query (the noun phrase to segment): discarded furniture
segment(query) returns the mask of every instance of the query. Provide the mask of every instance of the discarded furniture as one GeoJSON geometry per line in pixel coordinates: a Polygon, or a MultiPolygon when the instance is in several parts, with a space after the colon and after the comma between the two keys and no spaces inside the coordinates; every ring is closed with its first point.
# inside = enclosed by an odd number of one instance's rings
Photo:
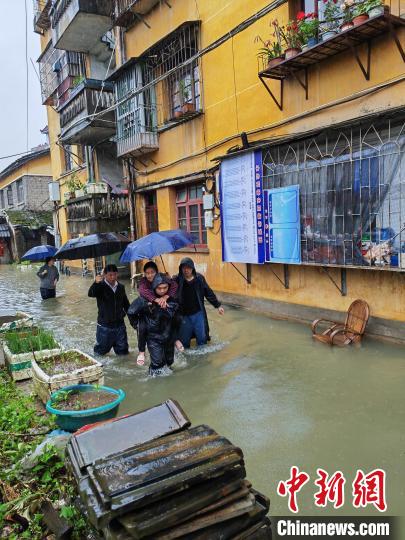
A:
{"type": "Polygon", "coordinates": [[[347,313],[346,318],[344,323],[323,319],[317,319],[312,324],[312,330],[313,338],[324,343],[331,345],[345,346],[354,343],[359,343],[363,337],[370,314],[369,305],[363,300],[357,299],[350,306],[347,313]],[[321,333],[318,333],[318,326],[325,323],[329,326],[321,333]]]}
{"type": "Polygon", "coordinates": [[[266,517],[271,503],[266,497],[253,489],[246,476],[242,450],[207,426],[190,427],[190,422],[178,404],[170,400],[158,406],[93,428],[72,436],[67,448],[68,458],[67,463],[76,481],[81,500],[89,521],[106,539],[115,540],[143,539],[156,540],[186,539],[191,540],[258,540],[271,538],[270,522],[266,517]]]}

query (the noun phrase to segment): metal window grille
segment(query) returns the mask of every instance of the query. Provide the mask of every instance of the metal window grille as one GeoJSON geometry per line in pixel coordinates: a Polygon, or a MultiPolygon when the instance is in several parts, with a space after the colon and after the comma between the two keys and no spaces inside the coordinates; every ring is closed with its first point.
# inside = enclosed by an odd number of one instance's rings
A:
{"type": "Polygon", "coordinates": [[[0,208],[4,208],[5,204],[4,206],[4,192],[2,191],[0,191],[0,208]]]}
{"type": "Polygon", "coordinates": [[[55,97],[52,101],[63,100],[68,90],[75,86],[76,83],[86,75],[86,66],[85,55],[81,53],[60,50],[50,46],[39,61],[39,68],[41,87],[41,91],[43,103],[49,104],[48,99],[55,97]]]}
{"type": "Polygon", "coordinates": [[[387,119],[365,124],[357,124],[341,130],[327,130],[316,136],[270,147],[263,151],[264,189],[300,184],[302,262],[312,264],[363,267],[370,266],[391,269],[405,268],[405,234],[403,230],[405,218],[405,117],[398,120],[387,119]]]}
{"type": "Polygon", "coordinates": [[[177,189],[176,194],[177,223],[179,228],[188,231],[191,235],[195,244],[205,246],[207,245],[207,231],[204,224],[203,198],[202,184],[197,184],[177,189]]]}
{"type": "Polygon", "coordinates": [[[12,186],[9,186],[7,190],[7,198],[8,206],[13,206],[14,203],[13,196],[12,186]]]}

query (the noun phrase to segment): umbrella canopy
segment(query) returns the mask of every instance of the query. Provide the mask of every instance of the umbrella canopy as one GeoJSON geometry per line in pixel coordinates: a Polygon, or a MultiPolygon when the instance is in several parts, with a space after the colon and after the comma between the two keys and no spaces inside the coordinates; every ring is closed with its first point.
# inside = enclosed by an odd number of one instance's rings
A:
{"type": "Polygon", "coordinates": [[[97,233],[86,236],[69,240],[57,251],[56,256],[57,259],[63,259],[74,260],[100,257],[113,254],[123,250],[130,242],[126,237],[118,233],[97,233]]]}
{"type": "Polygon", "coordinates": [[[21,260],[26,261],[43,261],[48,257],[52,257],[56,254],[57,250],[54,246],[48,245],[41,245],[33,248],[29,250],[22,256],[21,260]]]}
{"type": "Polygon", "coordinates": [[[173,230],[154,232],[131,243],[127,246],[120,259],[121,262],[129,262],[144,259],[151,259],[157,256],[175,251],[181,248],[194,243],[191,235],[187,232],[183,230],[177,229],[178,230],[173,230]]]}

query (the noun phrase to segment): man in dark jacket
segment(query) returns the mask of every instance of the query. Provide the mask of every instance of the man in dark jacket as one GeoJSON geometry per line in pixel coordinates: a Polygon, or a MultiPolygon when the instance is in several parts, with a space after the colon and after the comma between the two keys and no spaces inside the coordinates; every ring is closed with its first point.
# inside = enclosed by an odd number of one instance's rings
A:
{"type": "MultiPolygon", "coordinates": [[[[161,307],[157,302],[149,302],[142,297],[138,297],[131,305],[128,311],[128,317],[133,328],[144,334],[141,338],[146,341],[150,355],[151,361],[149,369],[149,374],[153,377],[172,374],[170,367],[173,363],[174,359],[174,352],[175,334],[173,325],[179,303],[170,297],[167,299],[165,308],[161,307]]],[[[155,277],[152,284],[152,289],[157,297],[161,298],[165,297],[168,293],[170,281],[166,276],[158,273],[155,277]]]]}
{"type": "Polygon", "coordinates": [[[96,343],[94,347],[94,352],[100,355],[105,355],[113,348],[116,355],[124,355],[128,354],[128,344],[126,328],[124,318],[128,310],[130,304],[126,295],[125,286],[117,282],[118,274],[118,270],[115,264],[110,264],[105,267],[103,274],[96,276],[95,281],[90,288],[87,295],[97,299],[98,313],[96,339],[96,343]]]}
{"type": "Polygon", "coordinates": [[[189,348],[191,339],[194,335],[197,341],[197,345],[204,345],[210,340],[208,319],[203,299],[207,299],[218,311],[223,316],[224,310],[216,296],[205,280],[204,276],[196,272],[194,263],[191,258],[183,258],[179,267],[179,274],[175,279],[178,284],[178,288],[177,295],[179,300],[182,317],[182,322],[180,327],[179,338],[185,348],[189,348]]]}

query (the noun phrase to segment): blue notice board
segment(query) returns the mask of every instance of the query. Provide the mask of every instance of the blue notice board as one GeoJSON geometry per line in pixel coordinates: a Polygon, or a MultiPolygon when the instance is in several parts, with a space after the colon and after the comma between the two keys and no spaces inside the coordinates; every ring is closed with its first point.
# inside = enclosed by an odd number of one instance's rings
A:
{"type": "Polygon", "coordinates": [[[223,262],[264,264],[265,255],[263,199],[262,178],[262,160],[261,151],[253,151],[236,156],[227,158],[221,163],[220,178],[221,224],[222,246],[223,262]]]}
{"type": "Polygon", "coordinates": [[[299,191],[299,185],[285,187],[267,190],[264,190],[264,206],[266,226],[265,227],[265,254],[267,262],[291,264],[301,264],[301,238],[299,191]]]}

